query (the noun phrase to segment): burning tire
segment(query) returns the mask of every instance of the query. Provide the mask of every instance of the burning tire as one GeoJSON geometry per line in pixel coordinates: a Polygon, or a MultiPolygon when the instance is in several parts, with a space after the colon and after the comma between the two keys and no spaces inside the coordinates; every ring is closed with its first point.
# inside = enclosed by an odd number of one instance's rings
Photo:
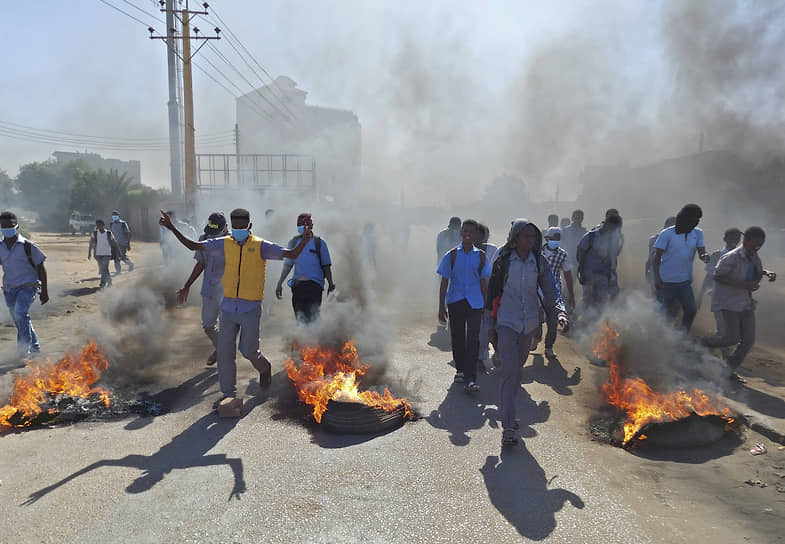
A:
{"type": "Polygon", "coordinates": [[[382,409],[355,402],[344,402],[331,400],[328,404],[326,412],[322,416],[322,423],[326,429],[336,433],[347,434],[375,434],[385,432],[396,428],[402,425],[406,418],[406,406],[400,406],[391,411],[386,411],[382,409]]]}

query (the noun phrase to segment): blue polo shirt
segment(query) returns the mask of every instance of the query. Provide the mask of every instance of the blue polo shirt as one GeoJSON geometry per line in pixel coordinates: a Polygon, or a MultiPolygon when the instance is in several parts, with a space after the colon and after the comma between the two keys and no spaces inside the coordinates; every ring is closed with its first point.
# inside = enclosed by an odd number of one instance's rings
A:
{"type": "MultiPolygon", "coordinates": [[[[205,255],[210,259],[223,271],[225,266],[224,240],[232,237],[226,236],[208,239],[201,242],[205,255]]],[[[222,311],[241,314],[256,310],[261,307],[261,301],[253,301],[240,298],[224,297],[221,303],[221,307],[222,311]]],[[[260,256],[263,260],[282,260],[283,256],[284,248],[280,245],[265,241],[261,243],[260,256]]],[[[221,279],[224,276],[222,271],[221,279]]]]}
{"type": "MultiPolygon", "coordinates": [[[[196,251],[193,258],[204,265],[204,269],[201,289],[200,294],[204,297],[223,298],[223,286],[222,281],[225,264],[225,258],[222,252],[218,258],[214,252],[202,251],[196,251]]],[[[214,238],[202,233],[199,239],[199,242],[214,238]]]]}
{"type": "MultiPolygon", "coordinates": [[[[38,271],[31,266],[24,248],[24,242],[27,240],[19,233],[16,241],[9,250],[4,239],[0,240],[0,263],[3,269],[3,289],[10,289],[23,286],[34,285],[39,285],[38,271]]],[[[31,257],[36,266],[44,262],[46,257],[36,244],[30,242],[31,246],[31,257]]]]}
{"type": "Polygon", "coordinates": [[[682,283],[692,280],[693,264],[696,251],[698,247],[705,247],[702,229],[696,228],[686,234],[676,234],[675,226],[662,230],[656,241],[653,248],[663,250],[660,268],[660,277],[664,283],[682,283]]]}
{"type": "MultiPolygon", "coordinates": [[[[284,259],[285,264],[294,264],[294,271],[292,278],[286,283],[291,287],[296,281],[307,280],[312,281],[318,284],[323,288],[325,279],[322,267],[331,265],[331,260],[328,247],[326,241],[321,238],[321,244],[320,251],[317,253],[315,240],[311,238],[296,260],[284,259]]],[[[299,243],[300,237],[296,235],[289,243],[289,249],[293,249],[299,243]]]]}
{"type": "Polygon", "coordinates": [[[445,299],[448,305],[466,299],[472,309],[483,309],[484,301],[480,280],[488,278],[490,274],[489,260],[486,255],[486,263],[480,272],[481,256],[480,250],[473,246],[470,252],[466,252],[462,246],[458,246],[454,267],[451,267],[451,250],[443,256],[436,273],[450,281],[445,299]]]}

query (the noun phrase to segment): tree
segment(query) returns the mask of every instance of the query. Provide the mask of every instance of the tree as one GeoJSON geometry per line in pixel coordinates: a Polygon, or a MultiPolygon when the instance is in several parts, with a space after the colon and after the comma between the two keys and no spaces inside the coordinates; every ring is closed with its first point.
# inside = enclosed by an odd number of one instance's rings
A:
{"type": "Polygon", "coordinates": [[[16,179],[16,186],[19,192],[19,205],[37,213],[40,226],[45,229],[62,230],[66,228],[70,214],[72,210],[69,205],[71,200],[71,189],[79,173],[88,169],[87,165],[80,161],[73,161],[66,163],[60,163],[54,160],[30,163],[21,167],[16,179]]]}
{"type": "Polygon", "coordinates": [[[4,170],[0,170],[0,207],[4,210],[10,208],[15,202],[16,193],[14,185],[14,181],[4,170]]]}

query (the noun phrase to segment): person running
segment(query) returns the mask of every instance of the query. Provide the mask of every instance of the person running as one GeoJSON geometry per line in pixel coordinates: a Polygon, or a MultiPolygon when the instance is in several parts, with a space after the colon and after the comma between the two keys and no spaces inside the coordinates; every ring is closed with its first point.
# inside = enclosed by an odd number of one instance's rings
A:
{"type": "MultiPolygon", "coordinates": [[[[307,324],[317,320],[321,306],[325,280],[328,284],[328,294],[334,291],[336,287],[332,277],[330,253],[326,241],[319,237],[312,237],[299,257],[295,260],[285,259],[275,293],[279,301],[282,297],[282,284],[294,267],[293,277],[287,284],[292,290],[292,304],[296,320],[302,324],[307,324]]],[[[298,235],[291,239],[288,245],[289,249],[294,248],[300,241],[306,229],[312,232],[313,226],[312,214],[308,213],[301,213],[297,219],[297,225],[298,235]]]]}
{"type": "Polygon", "coordinates": [[[457,246],[461,243],[461,218],[453,216],[449,221],[448,227],[439,232],[437,236],[436,248],[437,252],[437,264],[441,262],[445,254],[457,246]]]}
{"type": "Polygon", "coordinates": [[[29,310],[37,295],[42,305],[49,302],[47,275],[44,263],[46,256],[35,243],[23,237],[19,232],[17,215],[9,211],[3,211],[0,215],[0,227],[3,239],[0,243],[0,264],[3,270],[2,291],[8,308],[17,330],[17,349],[22,358],[40,352],[40,343],[29,314],[29,310]]]}
{"type": "MultiPolygon", "coordinates": [[[[187,300],[190,288],[199,276],[204,272],[201,289],[202,302],[201,313],[201,321],[204,332],[211,342],[214,348],[207,360],[207,365],[212,365],[216,363],[219,331],[218,325],[221,302],[223,298],[223,290],[222,281],[225,261],[207,252],[197,251],[193,253],[196,262],[190,275],[182,289],[178,290],[177,299],[179,304],[184,304],[187,300]]],[[[200,237],[199,241],[227,236],[228,232],[224,212],[217,211],[210,214],[203,233],[200,237]]]]}
{"type": "Polygon", "coordinates": [[[89,261],[94,256],[97,263],[100,277],[99,289],[112,286],[112,281],[109,269],[109,264],[112,258],[112,252],[118,253],[119,249],[118,245],[111,230],[106,229],[105,223],[101,218],[96,221],[96,228],[90,237],[87,257],[89,261]]]}
{"type": "Polygon", "coordinates": [[[128,270],[131,271],[134,269],[134,264],[127,256],[127,252],[131,251],[131,232],[127,222],[120,218],[120,214],[118,210],[114,210],[111,215],[112,221],[109,227],[117,243],[118,250],[116,252],[114,260],[116,274],[121,274],[121,261],[125,262],[128,266],[128,270]]]}
{"type": "MultiPolygon", "coordinates": [[[[651,285],[652,295],[655,299],[659,299],[659,295],[657,294],[657,290],[654,284],[653,264],[656,253],[654,245],[660,233],[650,236],[648,243],[648,257],[645,266],[645,275],[647,282],[651,285]]],[[[665,221],[663,225],[663,229],[666,229],[674,225],[676,220],[675,216],[670,216],[665,221]]]]}
{"type": "MultiPolygon", "coordinates": [[[[545,243],[542,250],[543,255],[549,264],[559,292],[563,299],[564,291],[561,276],[563,275],[566,283],[568,296],[567,309],[569,313],[574,312],[575,300],[571,267],[567,252],[560,245],[561,233],[559,227],[549,227],[545,233],[545,243]]],[[[546,318],[547,328],[545,339],[545,356],[550,359],[555,357],[553,349],[557,335],[559,323],[566,332],[566,315],[558,313],[552,315],[550,320],[546,318]]]]}
{"type": "Polygon", "coordinates": [[[548,317],[562,311],[550,266],[541,253],[542,235],[536,226],[525,219],[515,219],[512,224],[506,244],[500,248],[491,273],[485,307],[488,312],[490,340],[500,354],[501,364],[500,391],[500,407],[502,430],[502,445],[514,445],[520,440],[516,435],[519,425],[516,418],[516,397],[520,388],[521,370],[527,358],[533,335],[539,325],[539,313],[541,305],[548,317]],[[538,288],[542,295],[542,303],[538,295],[538,288]]]}
{"type": "Polygon", "coordinates": [[[621,216],[610,214],[602,223],[586,233],[581,240],[577,248],[577,256],[578,268],[577,273],[578,281],[583,287],[583,304],[585,309],[593,309],[598,312],[614,293],[617,287],[616,274],[616,265],[621,245],[618,234],[622,224],[621,216]]]}
{"type": "Polygon", "coordinates": [[[674,227],[665,228],[658,237],[654,245],[656,251],[653,266],[655,286],[660,295],[659,301],[667,312],[671,313],[675,303],[682,307],[683,314],[681,327],[686,333],[690,330],[697,311],[692,284],[692,273],[695,254],[698,253],[700,259],[706,263],[710,258],[706,252],[703,233],[697,226],[702,216],[702,209],[697,204],[686,204],[677,215],[674,227]]]}
{"type": "Polygon", "coordinates": [[[715,284],[712,294],[712,311],[722,313],[721,324],[722,328],[717,335],[702,338],[701,342],[704,346],[725,348],[736,347],[726,360],[731,371],[730,380],[741,383],[746,382],[736,372],[754,344],[756,331],[755,312],[755,302],[752,298],[752,293],[759,289],[763,276],[767,276],[770,282],[776,281],[776,274],[763,268],[758,253],[765,241],[765,232],[761,227],[753,226],[744,231],[743,244],[729,251],[719,259],[713,273],[715,284]]]}
{"type": "Polygon", "coordinates": [[[479,354],[479,336],[484,304],[484,297],[490,270],[486,253],[473,245],[478,235],[478,222],[468,219],[463,222],[461,229],[462,244],[444,254],[436,272],[441,276],[438,317],[441,322],[449,320],[453,358],[456,369],[455,382],[465,382],[465,392],[472,393],[480,390],[477,380],[477,365],[479,354]]]}
{"type": "Polygon", "coordinates": [[[296,259],[313,236],[309,229],[305,229],[299,244],[291,250],[252,235],[249,210],[238,208],[230,212],[231,236],[195,241],[184,236],[173,223],[167,213],[161,210],[160,225],[170,231],[181,244],[191,251],[202,251],[224,263],[222,282],[224,297],[221,304],[220,324],[217,353],[219,381],[223,397],[214,404],[216,408],[224,399],[236,397],[236,365],[237,337],[239,332],[239,349],[242,355],[248,359],[259,373],[259,384],[262,389],[268,388],[271,383],[271,364],[260,350],[259,344],[261,311],[264,291],[266,260],[296,259]]]}
{"type": "Polygon", "coordinates": [[[578,245],[588,230],[582,225],[584,218],[584,212],[579,209],[572,211],[571,218],[572,222],[562,230],[560,246],[566,251],[570,260],[571,268],[577,270],[577,249],[578,245]]]}

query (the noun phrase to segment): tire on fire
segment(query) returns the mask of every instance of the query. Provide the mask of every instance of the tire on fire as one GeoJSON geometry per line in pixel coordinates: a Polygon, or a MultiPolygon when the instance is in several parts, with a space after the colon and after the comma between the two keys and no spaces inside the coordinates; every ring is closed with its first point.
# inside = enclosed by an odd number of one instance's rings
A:
{"type": "Polygon", "coordinates": [[[326,412],[322,416],[322,424],[326,429],[336,433],[347,434],[375,434],[385,432],[401,426],[405,420],[406,411],[403,405],[389,412],[382,409],[355,402],[344,402],[331,400],[328,404],[326,412]]]}

